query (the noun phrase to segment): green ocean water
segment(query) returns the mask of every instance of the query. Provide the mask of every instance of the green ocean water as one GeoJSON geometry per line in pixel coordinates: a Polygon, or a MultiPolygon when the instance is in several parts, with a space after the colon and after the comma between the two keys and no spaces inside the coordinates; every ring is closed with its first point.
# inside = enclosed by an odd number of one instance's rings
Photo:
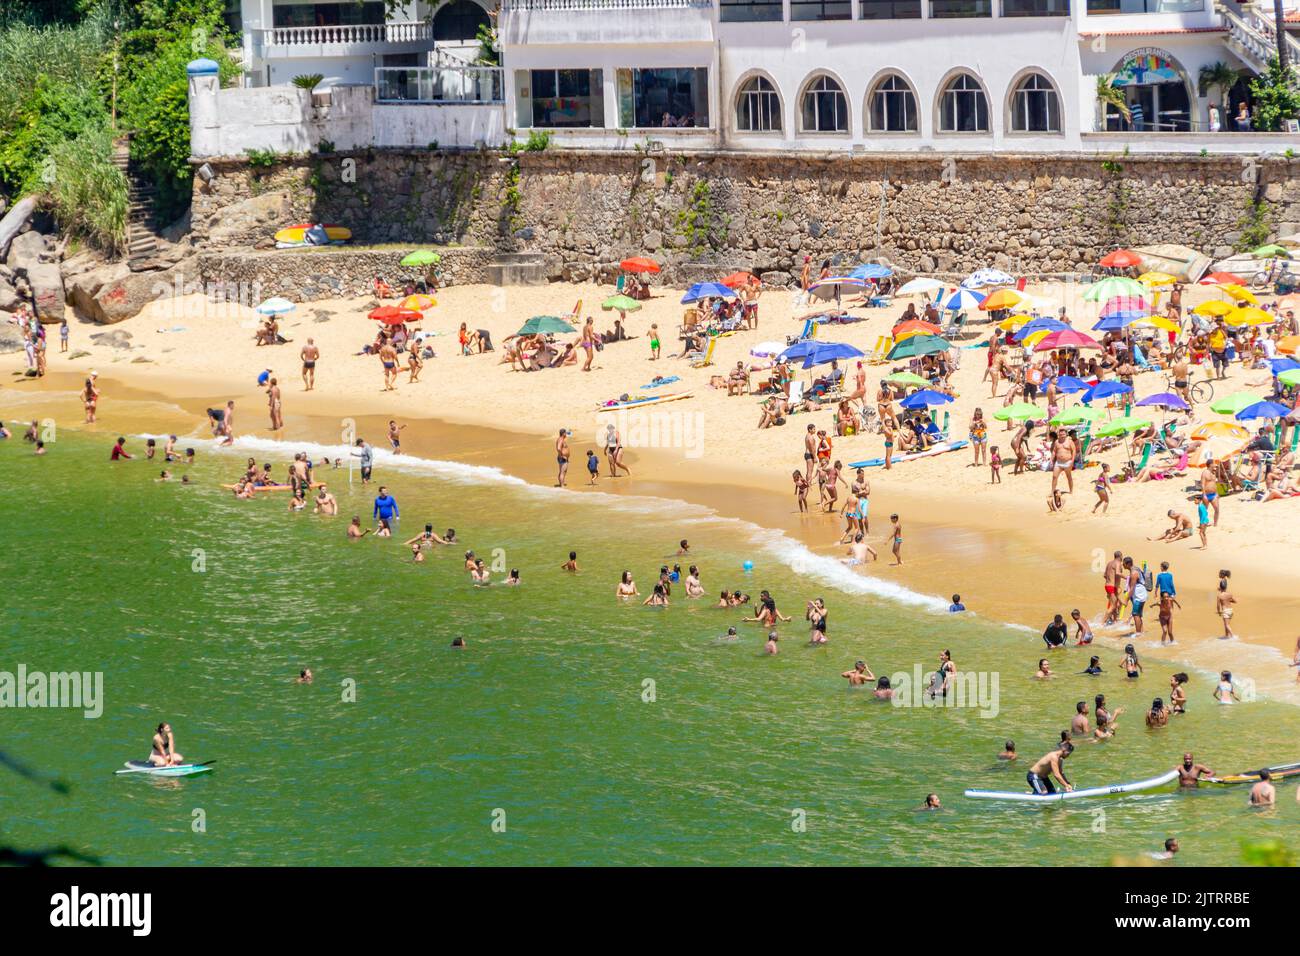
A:
{"type": "MultiPolygon", "coordinates": [[[[1243,788],[1096,800],[1055,808],[966,800],[963,787],[1023,790],[1026,764],[1052,747],[1080,700],[1101,692],[1126,711],[1113,742],[1081,745],[1066,767],[1080,787],[1143,779],[1173,767],[1185,749],[1223,773],[1297,759],[1297,709],[1268,701],[1216,707],[1209,676],[1193,673],[1190,712],[1155,733],[1142,727],[1141,712],[1169,688],[1163,663],[1134,683],[1118,675],[1119,649],[1100,648],[1107,676],[1031,680],[1042,646],[1037,634],[939,610],[942,602],[862,579],[782,536],[672,502],[535,489],[479,468],[380,459],[376,470],[402,506],[401,537],[454,525],[466,547],[522,570],[522,587],[471,588],[457,548],[441,548],[418,566],[398,540],[345,541],[347,516],[369,518],[371,497],[342,470],[325,474],[344,511],[334,519],[287,513],[284,494],[242,503],[223,490],[250,453],[281,468],[301,445],[259,441],[220,453],[200,443],[193,488],[155,482],[160,462],[107,462],[112,436],[62,431],[44,459],[14,438],[0,445],[6,500],[0,515],[0,575],[5,583],[0,671],[102,671],[105,702],[98,720],[71,709],[0,709],[0,751],[68,785],[66,795],[0,767],[0,847],[69,846],[113,864],[828,864],[905,865],[1096,864],[1157,849],[1168,835],[1181,839],[1180,863],[1238,864],[1240,842],[1273,839],[1300,850],[1295,783],[1280,784],[1277,810],[1250,811],[1243,788]],[[941,649],[951,648],[959,670],[998,675],[997,711],[892,707],[846,687],[840,674],[861,656],[877,674],[931,670],[941,649]],[[631,569],[644,595],[681,537],[689,537],[709,598],[661,609],[619,606],[612,595],[621,570],[631,569]],[[174,782],[113,776],[125,760],[145,758],[154,725],[167,719],[186,758],[217,761],[213,774],[174,782]],[[720,588],[771,589],[787,615],[779,657],[764,657],[759,629],[712,605],[720,588]],[[808,648],[802,605],[821,595],[831,610],[830,646],[808,648]],[[993,759],[1007,737],[1017,741],[1023,759],[1010,767],[993,759]],[[917,811],[927,791],[941,794],[942,812],[917,811]],[[570,549],[579,551],[581,575],[558,570],[570,549]],[[731,623],[742,628],[738,645],[716,641],[731,623]],[[315,670],[313,685],[292,683],[301,666],[315,670]]],[[[1082,651],[1054,654],[1058,672],[1082,670],[1082,651]]]]}

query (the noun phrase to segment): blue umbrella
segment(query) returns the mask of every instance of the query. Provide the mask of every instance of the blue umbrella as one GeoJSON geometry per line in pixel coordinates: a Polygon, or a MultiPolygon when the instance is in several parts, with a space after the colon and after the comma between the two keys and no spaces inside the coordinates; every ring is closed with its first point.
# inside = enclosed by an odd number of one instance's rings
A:
{"type": "Polygon", "coordinates": [[[878,279],[888,277],[893,274],[893,270],[886,266],[870,263],[866,263],[853,270],[850,274],[851,277],[866,280],[878,279]]]}
{"type": "Polygon", "coordinates": [[[1082,391],[1086,391],[1091,387],[1084,381],[1078,378],[1070,376],[1059,376],[1055,381],[1056,389],[1066,394],[1071,394],[1082,391]]]}
{"type": "Polygon", "coordinates": [[[950,297],[943,301],[942,308],[949,310],[976,308],[987,296],[968,288],[958,288],[950,297]]]}
{"type": "Polygon", "coordinates": [[[1095,399],[1107,398],[1113,395],[1132,393],[1134,387],[1115,381],[1104,381],[1088,390],[1082,397],[1083,403],[1089,403],[1095,399]]]}
{"type": "Polygon", "coordinates": [[[803,368],[808,369],[820,364],[825,364],[835,360],[863,357],[864,352],[850,345],[843,343],[828,342],[824,343],[812,342],[813,348],[806,356],[803,368]]]}
{"type": "Polygon", "coordinates": [[[686,304],[712,297],[730,298],[736,296],[736,292],[723,284],[715,282],[701,282],[691,286],[681,300],[682,304],[686,304]]]}
{"type": "Polygon", "coordinates": [[[1038,331],[1056,331],[1070,327],[1066,323],[1054,318],[1043,317],[1034,319],[1024,325],[1013,334],[1014,340],[1021,341],[1029,335],[1038,331]]]}
{"type": "Polygon", "coordinates": [[[899,404],[905,409],[915,409],[935,405],[947,404],[954,400],[951,396],[929,389],[923,389],[902,400],[899,404]]]}
{"type": "Polygon", "coordinates": [[[1300,363],[1294,359],[1286,357],[1268,359],[1272,372],[1275,377],[1283,372],[1300,368],[1300,363]]]}
{"type": "Polygon", "coordinates": [[[1092,327],[1094,330],[1117,331],[1122,329],[1144,317],[1141,312],[1116,312],[1103,317],[1092,327]]]}
{"type": "Polygon", "coordinates": [[[1267,401],[1261,401],[1245,408],[1236,414],[1235,418],[1242,421],[1256,419],[1284,418],[1291,414],[1292,409],[1279,403],[1267,401]]]}
{"type": "Polygon", "coordinates": [[[805,358],[815,350],[820,343],[813,340],[804,340],[788,347],[778,355],[778,359],[782,361],[805,358]]]}
{"type": "Polygon", "coordinates": [[[1135,406],[1157,406],[1184,410],[1189,407],[1186,401],[1176,394],[1171,392],[1153,394],[1137,402],[1135,406]]]}

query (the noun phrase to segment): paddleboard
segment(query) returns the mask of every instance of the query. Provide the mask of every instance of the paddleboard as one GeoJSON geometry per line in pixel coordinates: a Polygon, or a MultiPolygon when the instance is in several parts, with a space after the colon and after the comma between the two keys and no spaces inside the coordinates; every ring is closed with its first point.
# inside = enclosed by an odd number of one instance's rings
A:
{"type": "Polygon", "coordinates": [[[597,406],[597,411],[607,411],[641,407],[690,398],[693,392],[688,392],[675,393],[638,399],[634,399],[629,401],[597,406]]]}
{"type": "MultiPolygon", "coordinates": [[[[282,242],[292,244],[304,244],[307,230],[311,228],[311,224],[299,224],[287,227],[276,232],[274,237],[277,243],[282,242]]],[[[331,241],[340,242],[349,240],[352,236],[350,229],[335,225],[325,225],[325,231],[331,241]]]]}
{"type": "Polygon", "coordinates": [[[138,774],[167,777],[180,777],[210,773],[214,769],[209,763],[195,764],[183,764],[171,766],[156,766],[144,761],[129,761],[124,764],[124,769],[116,770],[115,775],[125,775],[138,774]]]}
{"type": "Polygon", "coordinates": [[[1026,792],[1017,792],[970,789],[964,791],[967,798],[1041,803],[1048,803],[1070,800],[1123,795],[1159,789],[1175,784],[1178,776],[1177,770],[1171,770],[1161,775],[1147,780],[1122,784],[1089,788],[1043,795],[1026,792]]]}
{"type": "MultiPolygon", "coordinates": [[[[937,444],[926,451],[896,455],[891,460],[891,465],[906,461],[934,456],[964,448],[969,444],[968,440],[963,439],[951,442],[944,442],[937,444]]],[[[857,468],[882,467],[886,461],[883,457],[848,463],[847,467],[851,469],[857,468]]]]}
{"type": "MultiPolygon", "coordinates": [[[[1248,783],[1252,784],[1260,781],[1260,770],[1255,770],[1217,777],[1206,778],[1203,783],[1218,785],[1236,785],[1248,783]]],[[[1273,780],[1284,779],[1300,775],[1300,763],[1293,763],[1278,766],[1263,768],[1268,770],[1273,780]]]]}
{"type": "MultiPolygon", "coordinates": [[[[288,484],[269,484],[255,485],[253,487],[256,492],[275,492],[292,491],[292,486],[288,484]]],[[[221,487],[228,490],[233,490],[237,488],[238,484],[222,484],[221,487]]],[[[320,487],[325,483],[319,482],[314,482],[310,486],[313,490],[320,487]]]]}

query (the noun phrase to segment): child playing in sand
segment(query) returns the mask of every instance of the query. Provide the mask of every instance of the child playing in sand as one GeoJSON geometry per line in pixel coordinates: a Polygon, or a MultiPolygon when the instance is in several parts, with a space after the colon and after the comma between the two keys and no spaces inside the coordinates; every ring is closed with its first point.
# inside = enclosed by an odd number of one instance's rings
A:
{"type": "Polygon", "coordinates": [[[587,466],[590,478],[589,485],[596,485],[599,474],[599,460],[594,450],[589,449],[587,453],[587,466]]]}
{"type": "Polygon", "coordinates": [[[658,360],[660,356],[660,352],[661,344],[659,338],[657,323],[651,325],[649,335],[649,344],[651,352],[651,360],[658,360]]]}
{"type": "Polygon", "coordinates": [[[808,511],[807,499],[807,495],[809,488],[809,483],[802,473],[796,469],[792,474],[798,510],[803,513],[808,511]]]}
{"type": "Polygon", "coordinates": [[[996,484],[1001,483],[1000,471],[1002,462],[999,450],[999,446],[991,446],[989,453],[989,463],[991,471],[991,483],[996,484]]]}

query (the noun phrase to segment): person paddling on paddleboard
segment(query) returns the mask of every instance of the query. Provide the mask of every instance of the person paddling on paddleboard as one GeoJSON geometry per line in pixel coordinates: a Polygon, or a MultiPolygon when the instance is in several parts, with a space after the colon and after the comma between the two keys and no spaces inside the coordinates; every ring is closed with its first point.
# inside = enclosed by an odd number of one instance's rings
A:
{"type": "Polygon", "coordinates": [[[1057,791],[1053,783],[1053,778],[1058,781],[1067,793],[1075,789],[1063,774],[1063,762],[1074,750],[1073,744],[1066,740],[1061,745],[1035,762],[1027,773],[1026,778],[1033,793],[1041,795],[1055,794],[1057,791]]]}
{"type": "Polygon", "coordinates": [[[152,748],[149,757],[149,763],[155,766],[175,766],[183,763],[183,756],[175,752],[174,738],[171,726],[165,722],[159,724],[156,732],[152,740],[152,748]]]}

